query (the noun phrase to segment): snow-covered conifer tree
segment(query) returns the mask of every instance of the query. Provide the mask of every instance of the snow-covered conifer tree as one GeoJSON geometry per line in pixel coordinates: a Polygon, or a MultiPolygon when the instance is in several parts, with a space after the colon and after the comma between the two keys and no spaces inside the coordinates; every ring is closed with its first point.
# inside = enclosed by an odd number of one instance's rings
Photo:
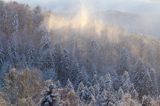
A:
{"type": "Polygon", "coordinates": [[[65,87],[68,91],[73,91],[74,93],[74,87],[71,81],[70,81],[68,78],[67,83],[65,87]]]}

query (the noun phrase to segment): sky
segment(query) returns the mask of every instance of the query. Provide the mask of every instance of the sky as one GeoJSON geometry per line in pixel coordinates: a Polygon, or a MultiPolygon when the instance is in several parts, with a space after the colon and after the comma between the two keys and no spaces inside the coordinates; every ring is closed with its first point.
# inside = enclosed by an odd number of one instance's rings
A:
{"type": "MultiPolygon", "coordinates": [[[[78,7],[79,5],[84,4],[92,9],[99,11],[111,10],[116,10],[126,12],[139,13],[160,14],[160,0],[14,0],[21,3],[25,3],[30,5],[33,6],[39,5],[45,8],[59,11],[63,11],[72,10],[78,7]]],[[[6,1],[15,1],[13,0],[3,0],[6,1]]]]}

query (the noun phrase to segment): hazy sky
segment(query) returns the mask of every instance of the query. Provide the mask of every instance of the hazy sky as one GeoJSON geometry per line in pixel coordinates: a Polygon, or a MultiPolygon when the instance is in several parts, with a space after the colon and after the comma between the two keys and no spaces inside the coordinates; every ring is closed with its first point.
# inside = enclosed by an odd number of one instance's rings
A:
{"type": "MultiPolygon", "coordinates": [[[[43,7],[55,10],[64,10],[73,9],[77,7],[82,3],[85,4],[91,8],[97,10],[117,10],[127,12],[143,13],[147,13],[160,14],[160,0],[14,0],[22,3],[26,3],[32,5],[32,6],[39,5],[43,7]]],[[[3,0],[6,1],[15,1],[13,0],[3,0]]]]}

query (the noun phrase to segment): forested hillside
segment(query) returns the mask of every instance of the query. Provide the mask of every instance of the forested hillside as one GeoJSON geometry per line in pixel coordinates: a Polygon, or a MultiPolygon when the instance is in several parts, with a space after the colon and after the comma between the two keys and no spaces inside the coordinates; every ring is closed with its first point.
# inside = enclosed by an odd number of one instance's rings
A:
{"type": "Polygon", "coordinates": [[[134,33],[127,32],[121,27],[104,24],[104,22],[88,15],[87,11],[83,8],[77,13],[75,17],[71,16],[65,16],[52,11],[45,10],[38,6],[34,8],[32,8],[28,5],[15,2],[10,2],[6,3],[0,0],[0,93],[0,106],[160,106],[160,40],[152,37],[134,33]]]}

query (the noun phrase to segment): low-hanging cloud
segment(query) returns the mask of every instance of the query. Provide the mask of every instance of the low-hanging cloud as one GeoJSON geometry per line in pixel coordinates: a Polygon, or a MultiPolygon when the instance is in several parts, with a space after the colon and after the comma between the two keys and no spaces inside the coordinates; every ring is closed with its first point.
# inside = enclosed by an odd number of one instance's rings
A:
{"type": "MultiPolygon", "coordinates": [[[[25,3],[29,4],[33,6],[40,5],[40,6],[54,10],[56,9],[56,10],[60,9],[61,11],[65,11],[76,8],[78,4],[79,5],[82,2],[88,5],[98,11],[101,10],[116,10],[129,12],[140,13],[146,12],[146,8],[149,13],[155,12],[153,13],[159,13],[160,7],[160,0],[15,0],[15,1],[23,3],[25,3]],[[134,9],[137,8],[138,8],[138,11],[134,9]],[[144,9],[142,8],[145,8],[145,10],[144,9]]],[[[6,1],[12,1],[10,0],[3,0],[6,1]]]]}

